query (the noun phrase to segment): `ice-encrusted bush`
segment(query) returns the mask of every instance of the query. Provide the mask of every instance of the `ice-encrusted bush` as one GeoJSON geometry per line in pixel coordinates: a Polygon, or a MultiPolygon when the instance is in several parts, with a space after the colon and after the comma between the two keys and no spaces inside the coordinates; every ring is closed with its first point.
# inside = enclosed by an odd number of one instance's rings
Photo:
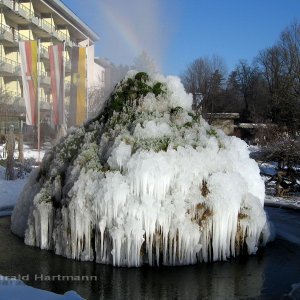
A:
{"type": "Polygon", "coordinates": [[[223,132],[210,127],[201,117],[192,111],[192,96],[186,94],[179,78],[158,76],[151,78],[145,73],[129,72],[125,79],[117,85],[105,108],[98,116],[81,127],[70,132],[62,141],[46,154],[39,171],[35,172],[23,192],[12,216],[12,231],[25,238],[26,244],[52,250],[69,258],[107,263],[119,266],[139,266],[145,263],[152,265],[174,265],[193,264],[198,261],[225,260],[246,250],[250,254],[256,253],[258,246],[264,244],[268,237],[268,226],[263,208],[264,194],[264,184],[260,177],[258,165],[249,158],[248,146],[238,138],[225,136],[223,132]]]}

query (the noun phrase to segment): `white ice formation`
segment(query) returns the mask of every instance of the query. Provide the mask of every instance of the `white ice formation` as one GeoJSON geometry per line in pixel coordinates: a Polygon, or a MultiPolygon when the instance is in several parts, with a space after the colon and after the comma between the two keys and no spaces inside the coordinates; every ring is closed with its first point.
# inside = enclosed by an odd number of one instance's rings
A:
{"type": "Polygon", "coordinates": [[[260,177],[258,165],[249,156],[247,145],[238,138],[225,136],[223,132],[212,128],[199,116],[192,112],[192,95],[186,94],[179,78],[158,76],[150,79],[146,73],[130,72],[122,82],[118,84],[103,112],[80,128],[74,130],[45,156],[40,171],[32,175],[31,181],[24,190],[12,216],[12,231],[25,238],[26,244],[52,250],[56,253],[73,259],[94,261],[116,266],[167,265],[183,265],[206,261],[225,260],[241,253],[253,254],[268,240],[268,225],[263,207],[264,195],[264,183],[260,177]]]}

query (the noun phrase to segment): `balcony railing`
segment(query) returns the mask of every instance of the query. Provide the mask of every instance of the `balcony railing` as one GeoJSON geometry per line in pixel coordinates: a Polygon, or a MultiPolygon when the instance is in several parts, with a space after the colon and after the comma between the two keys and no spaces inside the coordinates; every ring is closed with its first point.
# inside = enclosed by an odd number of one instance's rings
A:
{"type": "MultiPolygon", "coordinates": [[[[24,106],[25,105],[24,100],[20,92],[9,91],[5,90],[0,90],[0,103],[3,103],[11,105],[12,104],[24,106]]],[[[51,104],[47,98],[45,97],[40,97],[40,108],[43,109],[51,109],[51,104]]]]}
{"type": "Polygon", "coordinates": [[[48,47],[42,46],[40,46],[40,52],[41,58],[44,58],[49,59],[49,56],[48,47]]]}
{"type": "Polygon", "coordinates": [[[65,90],[69,90],[71,86],[71,81],[65,81],[64,86],[65,86],[65,90]]]}
{"type": "Polygon", "coordinates": [[[11,42],[16,42],[22,40],[27,40],[30,39],[26,36],[20,33],[19,31],[12,27],[10,27],[4,24],[0,24],[0,35],[2,39],[8,40],[11,42]]]}
{"type": "Polygon", "coordinates": [[[11,27],[8,26],[4,24],[1,24],[0,26],[0,30],[1,34],[5,32],[13,33],[12,32],[12,31],[11,27]]]}
{"type": "Polygon", "coordinates": [[[0,26],[0,36],[2,40],[5,40],[13,43],[14,41],[14,36],[12,28],[9,27],[9,26],[2,24],[0,26]]]}
{"type": "Polygon", "coordinates": [[[19,31],[15,31],[15,40],[18,41],[28,40],[30,39],[26,36],[20,33],[19,31]]]}
{"type": "Polygon", "coordinates": [[[20,15],[25,18],[31,21],[33,17],[34,18],[35,17],[34,12],[34,11],[24,5],[20,3],[18,4],[18,8],[17,10],[20,15]]]}
{"type": "Polygon", "coordinates": [[[13,1],[11,0],[0,0],[0,3],[3,4],[11,9],[13,9],[13,1]]]}
{"type": "Polygon", "coordinates": [[[1,102],[5,102],[7,104],[12,104],[21,102],[22,98],[22,97],[21,93],[16,92],[12,91],[2,90],[0,92],[0,96],[1,102]]]}
{"type": "MultiPolygon", "coordinates": [[[[72,47],[76,45],[76,43],[72,41],[68,35],[56,29],[55,25],[44,19],[36,15],[35,16],[35,11],[30,8],[27,7],[23,4],[16,1],[10,0],[0,0],[0,4],[3,4],[11,9],[24,18],[31,22],[59,40],[61,41],[65,41],[67,46],[72,47]]],[[[22,37],[21,38],[20,33],[15,40],[19,40],[28,39],[27,37],[22,37]]],[[[13,40],[14,37],[14,33],[11,33],[12,37],[13,40]]],[[[7,32],[11,32],[9,31],[4,31],[7,32]]]]}
{"type": "Polygon", "coordinates": [[[70,37],[65,33],[58,30],[57,32],[57,36],[59,40],[64,41],[69,45],[71,42],[70,37]]]}
{"type": "Polygon", "coordinates": [[[65,81],[64,86],[65,96],[69,96],[70,95],[71,85],[71,81],[65,81]]]}
{"type": "Polygon", "coordinates": [[[48,32],[48,33],[53,34],[55,31],[55,26],[46,20],[42,19],[40,19],[40,24],[41,28],[48,32]]]}
{"type": "Polygon", "coordinates": [[[16,97],[21,98],[22,96],[20,92],[10,91],[4,90],[3,89],[0,93],[1,96],[14,97],[16,97]]]}
{"type": "Polygon", "coordinates": [[[1,71],[3,72],[12,74],[19,75],[20,67],[20,63],[19,63],[16,61],[9,59],[5,57],[0,57],[0,73],[1,71]]]}
{"type": "Polygon", "coordinates": [[[45,71],[40,71],[40,83],[43,85],[50,85],[51,83],[50,77],[48,75],[45,71]]]}
{"type": "Polygon", "coordinates": [[[68,45],[66,46],[73,47],[77,45],[77,44],[71,40],[68,40],[66,44],[68,45]]]}
{"type": "Polygon", "coordinates": [[[47,110],[51,109],[51,103],[47,100],[49,99],[45,98],[41,97],[40,100],[40,108],[43,109],[47,109],[47,110]]]}
{"type": "Polygon", "coordinates": [[[66,72],[70,72],[71,70],[71,60],[66,60],[65,63],[65,68],[66,72]]]}

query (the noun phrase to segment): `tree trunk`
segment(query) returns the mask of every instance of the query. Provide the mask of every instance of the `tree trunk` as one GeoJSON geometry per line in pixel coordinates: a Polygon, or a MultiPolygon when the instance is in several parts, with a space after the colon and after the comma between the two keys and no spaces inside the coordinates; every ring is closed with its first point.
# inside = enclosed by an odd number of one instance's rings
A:
{"type": "Polygon", "coordinates": [[[23,135],[21,132],[19,135],[18,146],[18,150],[19,154],[18,159],[23,165],[24,161],[24,154],[23,147],[24,149],[23,145],[24,147],[23,140],[23,135]]]}
{"type": "Polygon", "coordinates": [[[9,180],[13,180],[15,179],[14,172],[14,154],[15,146],[14,127],[12,126],[10,126],[9,131],[9,133],[6,138],[6,148],[7,154],[6,173],[6,179],[9,180]]]}
{"type": "Polygon", "coordinates": [[[33,147],[34,149],[38,149],[38,126],[36,125],[34,126],[33,127],[33,147]]]}

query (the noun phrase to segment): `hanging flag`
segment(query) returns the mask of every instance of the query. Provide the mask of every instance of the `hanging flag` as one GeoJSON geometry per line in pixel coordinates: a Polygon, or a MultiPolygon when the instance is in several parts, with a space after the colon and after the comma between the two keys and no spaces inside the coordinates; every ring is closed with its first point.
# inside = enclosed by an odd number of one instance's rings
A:
{"type": "Polygon", "coordinates": [[[26,114],[26,125],[37,125],[38,121],[38,71],[37,67],[38,57],[38,45],[37,41],[19,41],[19,47],[21,63],[21,69],[23,88],[23,96],[25,100],[26,114]]]}
{"type": "Polygon", "coordinates": [[[86,81],[87,74],[86,73],[87,68],[86,49],[85,47],[73,47],[72,50],[71,61],[72,65],[71,72],[71,79],[70,102],[70,125],[81,125],[86,118],[87,107],[86,102],[87,102],[86,81]]]}
{"type": "Polygon", "coordinates": [[[64,44],[57,44],[59,45],[48,46],[50,66],[51,88],[53,104],[53,119],[54,125],[64,125],[64,69],[63,58],[64,44]]]}

